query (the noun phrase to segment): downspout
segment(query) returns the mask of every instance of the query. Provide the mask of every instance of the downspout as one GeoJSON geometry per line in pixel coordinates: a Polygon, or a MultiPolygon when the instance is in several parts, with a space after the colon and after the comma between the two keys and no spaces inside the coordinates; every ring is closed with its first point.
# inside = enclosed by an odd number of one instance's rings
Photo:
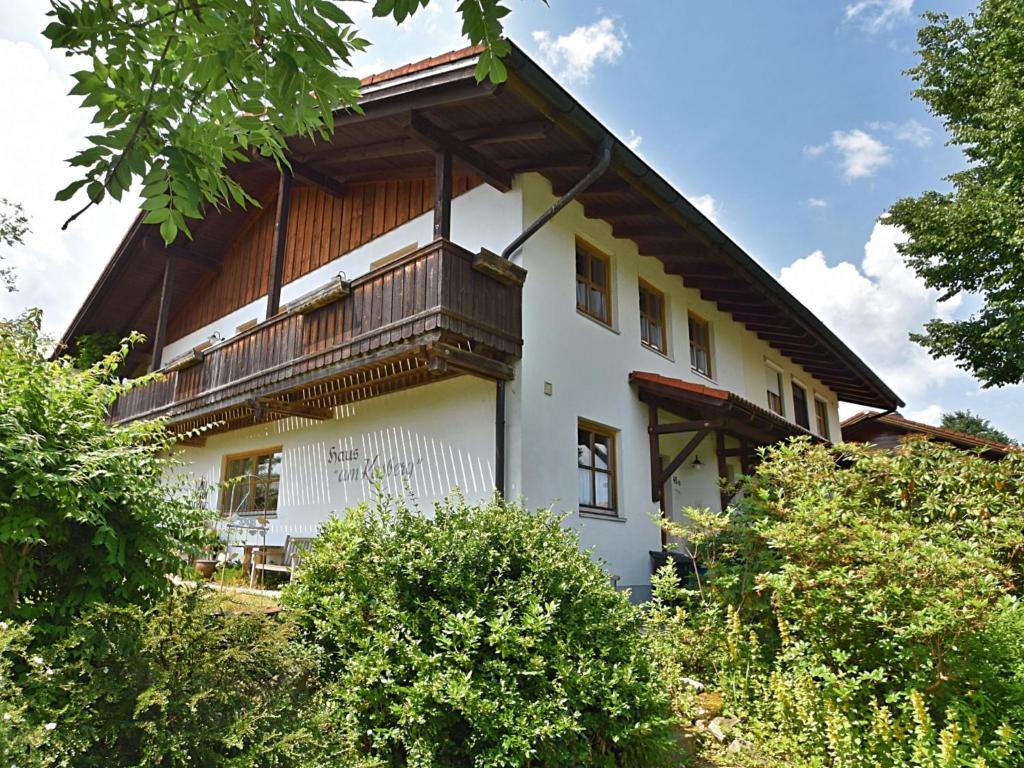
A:
{"type": "MultiPolygon", "coordinates": [[[[610,165],[612,150],[612,145],[609,140],[602,144],[600,156],[595,166],[563,196],[533,222],[502,251],[501,257],[507,260],[515,253],[552,218],[603,175],[610,165]]],[[[500,380],[496,383],[495,418],[495,489],[501,497],[505,497],[506,439],[506,381],[500,380]]]]}

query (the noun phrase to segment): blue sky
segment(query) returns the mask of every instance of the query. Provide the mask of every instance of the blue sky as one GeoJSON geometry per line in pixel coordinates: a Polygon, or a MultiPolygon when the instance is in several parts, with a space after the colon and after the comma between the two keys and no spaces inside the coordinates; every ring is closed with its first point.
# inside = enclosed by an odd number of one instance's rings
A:
{"type": "MultiPolygon", "coordinates": [[[[509,34],[615,131],[706,212],[865,358],[908,403],[906,415],[935,423],[943,410],[970,408],[1021,439],[1024,432],[1024,386],[986,391],[949,361],[936,361],[907,340],[907,334],[935,315],[962,317],[974,303],[968,296],[943,305],[901,263],[894,247],[901,234],[877,220],[894,199],[942,186],[941,177],[962,166],[959,152],[946,146],[943,128],[911,97],[912,83],[902,72],[914,64],[915,31],[925,10],[967,14],[974,4],[952,0],[843,0],[616,2],[510,0],[509,34]]],[[[133,201],[101,208],[69,234],[57,231],[64,209],[51,197],[70,177],[60,162],[79,145],[88,123],[65,94],[73,64],[52,54],[39,36],[46,4],[38,1],[0,7],[0,68],[21,73],[0,83],[5,102],[26,105],[0,125],[0,178],[0,195],[22,200],[33,217],[34,232],[26,247],[10,258],[19,269],[21,291],[0,297],[0,315],[9,316],[26,306],[43,305],[51,333],[62,331],[133,217],[133,201]]],[[[355,64],[360,75],[462,46],[453,0],[435,0],[402,29],[370,18],[365,6],[350,4],[374,47],[355,64]]]]}

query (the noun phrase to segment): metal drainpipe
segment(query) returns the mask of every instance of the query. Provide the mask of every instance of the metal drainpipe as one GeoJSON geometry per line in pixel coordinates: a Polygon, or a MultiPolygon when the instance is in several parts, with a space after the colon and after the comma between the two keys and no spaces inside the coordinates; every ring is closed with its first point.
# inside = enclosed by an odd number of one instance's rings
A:
{"type": "MultiPolygon", "coordinates": [[[[508,259],[561,210],[583,192],[606,171],[610,164],[612,151],[612,142],[606,142],[602,145],[600,157],[596,165],[564,195],[534,221],[502,251],[501,258],[508,259]]],[[[496,383],[495,438],[495,489],[500,496],[505,497],[506,399],[506,382],[501,380],[496,383]]]]}

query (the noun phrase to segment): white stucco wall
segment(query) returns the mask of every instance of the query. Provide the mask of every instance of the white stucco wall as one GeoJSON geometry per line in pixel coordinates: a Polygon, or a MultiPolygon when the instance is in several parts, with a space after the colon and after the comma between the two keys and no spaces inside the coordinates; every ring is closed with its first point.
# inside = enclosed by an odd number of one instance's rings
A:
{"type": "Polygon", "coordinates": [[[391,494],[406,495],[427,514],[434,503],[458,488],[469,501],[489,498],[494,486],[494,385],[474,377],[464,376],[336,408],[334,419],[322,421],[292,418],[210,436],[204,446],[183,448],[184,471],[210,484],[209,505],[216,509],[225,456],[277,447],[282,451],[281,484],[277,518],[271,521],[267,539],[269,544],[283,544],[287,536],[306,537],[315,535],[318,526],[333,514],[373,498],[375,470],[385,470],[384,489],[391,494]]]}
{"type": "MultiPolygon", "coordinates": [[[[524,355],[508,388],[507,495],[532,507],[549,507],[569,513],[565,523],[577,531],[582,542],[640,599],[649,592],[650,551],[661,549],[656,503],[651,501],[647,413],[627,379],[632,370],[643,370],[730,390],[767,408],[764,368],[766,358],[783,369],[787,417],[792,418],[791,377],[795,375],[808,389],[811,424],[816,393],[829,401],[832,436],[840,434],[835,394],[686,286],[678,276],[666,275],[660,260],[640,256],[632,241],[615,239],[607,223],[586,218],[580,205],[572,203],[537,234],[513,260],[527,267],[523,315],[524,355]],[[618,520],[582,516],[577,509],[576,429],[581,417],[616,430],[618,520]],[[575,238],[579,236],[610,257],[613,268],[611,329],[577,312],[575,305],[575,238]],[[639,278],[665,293],[668,322],[668,352],[664,356],[641,345],[637,295],[639,278]],[[694,311],[711,323],[714,379],[709,380],[690,369],[686,311],[694,311]]],[[[425,509],[457,486],[471,499],[489,495],[494,477],[494,384],[467,376],[339,408],[337,419],[321,422],[291,419],[210,437],[206,446],[185,451],[193,472],[214,484],[220,480],[224,455],[280,445],[284,452],[279,519],[273,522],[270,540],[281,543],[286,535],[309,536],[328,515],[367,498],[370,486],[366,480],[339,482],[327,460],[331,447],[348,452],[358,448],[360,457],[343,461],[349,469],[373,457],[415,467],[407,474],[411,489],[425,509]]],[[[453,202],[452,240],[473,251],[483,247],[498,252],[555,200],[547,181],[535,173],[518,177],[514,190],[502,194],[484,184],[453,202]]],[[[342,269],[350,279],[366,272],[374,261],[431,236],[431,214],[426,214],[282,288],[283,304],[322,283],[342,269]]],[[[709,438],[670,480],[667,504],[674,520],[688,506],[719,508],[714,439],[709,438]]],[[[238,324],[263,315],[264,298],[168,346],[168,360],[217,331],[229,338],[238,324]]],[[[662,439],[663,454],[681,447],[682,436],[662,439]]],[[[392,476],[391,490],[402,491],[402,481],[392,476]]]]}

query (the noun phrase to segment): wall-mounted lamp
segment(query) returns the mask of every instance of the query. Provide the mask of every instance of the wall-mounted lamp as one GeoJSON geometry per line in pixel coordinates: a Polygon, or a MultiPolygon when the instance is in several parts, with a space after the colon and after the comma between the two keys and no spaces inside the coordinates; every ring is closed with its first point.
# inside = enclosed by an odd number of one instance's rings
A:
{"type": "Polygon", "coordinates": [[[700,459],[698,455],[694,460],[691,465],[691,469],[697,471],[695,470],[699,470],[703,467],[703,463],[700,459]]]}

